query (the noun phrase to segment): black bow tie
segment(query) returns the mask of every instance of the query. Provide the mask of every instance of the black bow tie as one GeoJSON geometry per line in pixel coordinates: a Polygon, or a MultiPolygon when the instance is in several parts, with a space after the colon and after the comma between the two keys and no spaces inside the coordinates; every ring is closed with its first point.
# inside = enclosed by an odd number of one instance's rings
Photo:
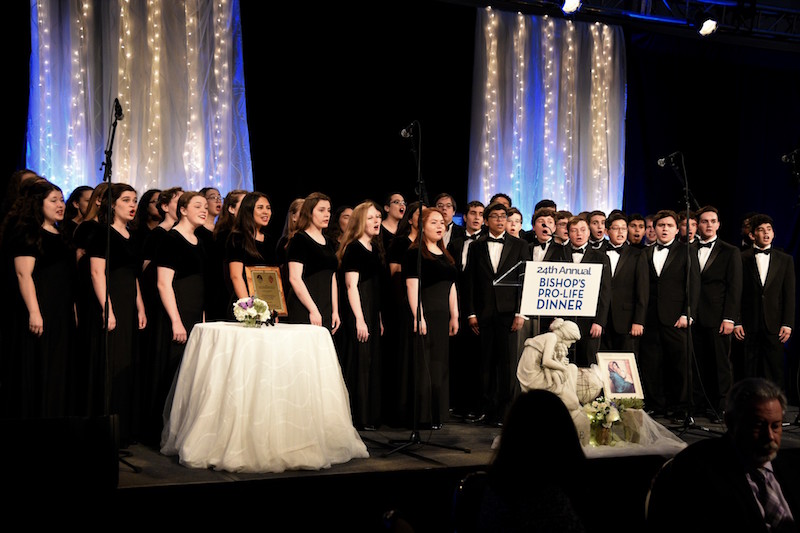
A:
{"type": "Polygon", "coordinates": [[[573,254],[584,254],[585,250],[585,248],[572,248],[572,250],[571,250],[573,254]]]}
{"type": "Polygon", "coordinates": [[[715,241],[711,241],[706,243],[698,242],[698,249],[703,248],[711,248],[713,245],[715,241]]]}
{"type": "Polygon", "coordinates": [[[661,250],[665,249],[669,250],[671,247],[673,243],[669,244],[670,245],[665,245],[658,243],[656,244],[657,250],[657,251],[661,251],[661,250]]]}
{"type": "Polygon", "coordinates": [[[543,250],[545,250],[549,241],[547,241],[543,243],[538,243],[535,245],[539,247],[543,250]]]}
{"type": "Polygon", "coordinates": [[[504,237],[499,238],[495,238],[491,236],[488,236],[487,238],[487,242],[502,243],[500,244],[504,243],[504,237]]]}
{"type": "Polygon", "coordinates": [[[755,255],[756,254],[760,254],[758,253],[769,255],[771,251],[771,249],[764,249],[754,248],[755,255]]]}
{"type": "Polygon", "coordinates": [[[609,246],[606,251],[615,252],[618,254],[622,254],[621,253],[622,246],[617,247],[609,246]]]}
{"type": "Polygon", "coordinates": [[[466,235],[466,240],[470,241],[473,240],[477,239],[480,235],[479,233],[476,233],[472,235],[466,235]]]}

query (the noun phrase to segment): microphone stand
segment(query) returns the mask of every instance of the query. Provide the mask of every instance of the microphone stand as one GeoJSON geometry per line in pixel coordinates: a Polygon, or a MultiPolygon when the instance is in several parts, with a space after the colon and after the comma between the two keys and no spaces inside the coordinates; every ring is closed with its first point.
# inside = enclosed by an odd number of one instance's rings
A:
{"type": "Polygon", "coordinates": [[[417,271],[418,275],[417,294],[417,304],[415,324],[416,328],[412,350],[412,395],[413,399],[412,432],[408,439],[402,440],[390,440],[389,445],[397,445],[382,456],[387,457],[396,452],[400,452],[415,458],[435,464],[444,465],[439,461],[412,453],[408,448],[417,445],[427,445],[470,453],[471,449],[431,442],[429,437],[427,441],[422,440],[419,431],[418,386],[418,377],[422,374],[420,365],[424,364],[427,371],[429,389],[431,384],[430,371],[425,354],[425,339],[421,332],[422,286],[422,213],[423,206],[427,203],[427,194],[421,171],[421,127],[419,121],[415,120],[411,125],[401,131],[401,136],[411,140],[411,149],[417,164],[417,178],[415,191],[417,194],[419,206],[418,229],[418,237],[420,241],[417,252],[417,271]]]}
{"type": "Polygon", "coordinates": [[[118,415],[111,413],[111,397],[112,379],[110,369],[109,336],[110,284],[109,280],[110,269],[111,226],[113,221],[112,196],[111,186],[113,145],[118,121],[124,118],[119,100],[115,97],[114,106],[114,118],[110,128],[110,134],[105,152],[105,159],[99,168],[104,171],[103,181],[108,185],[106,190],[107,214],[105,269],[104,336],[105,383],[104,390],[104,415],[110,419],[112,424],[115,446],[118,450],[118,461],[127,466],[135,473],[141,472],[141,468],[136,466],[125,460],[133,454],[128,450],[119,450],[119,434],[118,415]]]}
{"type": "Polygon", "coordinates": [[[692,265],[691,258],[692,246],[689,239],[690,227],[691,203],[698,205],[690,190],[682,151],[674,154],[680,156],[680,168],[673,157],[670,157],[670,164],[676,176],[683,186],[686,223],[686,245],[685,300],[686,304],[685,311],[687,322],[686,347],[687,353],[687,360],[685,371],[689,384],[687,394],[688,401],[687,412],[677,437],[690,430],[700,430],[706,435],[723,433],[695,424],[693,413],[694,404],[693,391],[692,367],[696,370],[696,375],[704,396],[708,402],[693,348],[692,336],[691,309],[690,297],[691,291],[691,271],[692,265]]]}

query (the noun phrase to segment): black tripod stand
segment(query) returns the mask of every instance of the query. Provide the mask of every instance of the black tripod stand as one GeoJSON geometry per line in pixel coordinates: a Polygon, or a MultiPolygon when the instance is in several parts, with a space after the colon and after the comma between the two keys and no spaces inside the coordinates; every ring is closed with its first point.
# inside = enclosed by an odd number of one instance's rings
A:
{"type": "Polygon", "coordinates": [[[419,122],[415,120],[406,128],[401,131],[401,136],[410,139],[417,166],[417,175],[416,188],[419,204],[419,216],[418,220],[419,230],[419,246],[417,252],[417,270],[418,276],[414,344],[412,348],[412,395],[413,399],[412,432],[407,440],[390,440],[389,445],[394,447],[382,456],[386,457],[397,452],[401,452],[413,457],[436,464],[441,462],[410,452],[409,448],[418,445],[425,445],[471,453],[471,449],[436,443],[421,438],[419,430],[419,421],[418,392],[422,376],[426,377],[429,391],[431,387],[431,376],[428,364],[429,356],[427,352],[425,338],[421,331],[422,309],[422,248],[425,244],[422,235],[422,210],[427,198],[424,182],[422,178],[419,151],[421,144],[421,135],[419,122]]]}
{"type": "Polygon", "coordinates": [[[103,312],[105,333],[104,344],[105,379],[104,396],[104,415],[110,419],[115,445],[118,455],[118,461],[128,467],[135,473],[141,472],[141,468],[130,463],[125,459],[132,456],[131,452],[125,449],[119,450],[119,416],[111,413],[111,399],[112,379],[110,367],[109,338],[110,291],[109,282],[110,272],[111,226],[113,221],[112,190],[111,176],[112,172],[112,150],[118,121],[124,118],[119,99],[115,97],[114,106],[114,118],[110,128],[110,133],[105,153],[105,159],[100,168],[104,173],[103,181],[107,184],[106,194],[107,210],[107,223],[105,269],[105,299],[103,312]]]}
{"type": "Polygon", "coordinates": [[[693,430],[699,431],[704,435],[721,434],[721,432],[696,424],[693,414],[694,404],[692,378],[697,379],[704,396],[711,407],[701,380],[700,371],[693,345],[692,334],[692,321],[691,294],[694,289],[691,280],[692,268],[699,268],[692,260],[692,244],[689,237],[691,224],[691,206],[693,202],[698,210],[699,206],[690,191],[683,155],[681,152],[675,152],[663,160],[658,161],[661,167],[668,161],[676,176],[683,186],[686,224],[686,233],[685,244],[686,252],[685,293],[684,298],[686,305],[685,310],[686,322],[686,348],[687,358],[685,371],[688,383],[687,400],[687,411],[681,425],[670,429],[674,431],[678,430],[677,436],[681,436],[688,431],[693,430]]]}

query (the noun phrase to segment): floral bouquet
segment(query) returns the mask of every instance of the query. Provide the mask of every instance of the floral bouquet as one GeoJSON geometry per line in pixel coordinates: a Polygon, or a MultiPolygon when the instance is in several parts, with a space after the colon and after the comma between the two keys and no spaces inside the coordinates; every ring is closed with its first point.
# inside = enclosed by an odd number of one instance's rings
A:
{"type": "Polygon", "coordinates": [[[620,413],[617,403],[613,400],[606,400],[602,395],[591,402],[584,405],[584,411],[590,421],[592,435],[590,441],[594,445],[607,445],[611,443],[611,427],[621,420],[620,413]]]}
{"type": "Polygon", "coordinates": [[[242,298],[235,302],[233,306],[233,312],[236,319],[244,325],[248,327],[258,327],[263,324],[272,324],[272,317],[268,305],[265,301],[254,296],[251,296],[246,298],[242,298]]]}

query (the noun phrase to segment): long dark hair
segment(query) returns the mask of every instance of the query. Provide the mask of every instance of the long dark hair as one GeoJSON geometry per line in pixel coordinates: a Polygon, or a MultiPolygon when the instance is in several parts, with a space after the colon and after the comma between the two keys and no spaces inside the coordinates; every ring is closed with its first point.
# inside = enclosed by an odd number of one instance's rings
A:
{"type": "MultiPolygon", "coordinates": [[[[131,224],[131,229],[136,230],[141,227],[146,228],[151,215],[148,211],[150,202],[153,197],[162,191],[159,189],[148,189],[142,196],[139,201],[136,214],[131,224]]],[[[158,223],[164,219],[160,215],[161,211],[157,208],[159,215],[158,223]]]]}
{"type": "Polygon", "coordinates": [[[332,242],[336,245],[338,244],[340,238],[344,232],[340,227],[339,220],[344,212],[348,209],[353,210],[353,207],[348,205],[344,205],[337,208],[331,217],[328,227],[324,233],[325,233],[332,242]]]}
{"type": "Polygon", "coordinates": [[[312,223],[312,213],[317,204],[321,201],[326,201],[330,203],[330,198],[326,195],[319,192],[315,192],[306,197],[300,210],[297,222],[297,230],[299,231],[307,229],[312,223]]]}
{"type": "Polygon", "coordinates": [[[398,225],[397,231],[394,238],[405,237],[411,233],[412,227],[411,223],[414,215],[419,209],[420,204],[419,200],[407,205],[407,209],[398,225]]]}
{"type": "Polygon", "coordinates": [[[110,202],[112,207],[111,211],[113,216],[109,222],[108,217],[108,204],[109,200],[107,194],[102,197],[100,209],[98,212],[98,218],[101,223],[106,224],[113,224],[114,218],[116,216],[114,212],[114,205],[124,192],[132,192],[136,193],[136,191],[131,185],[123,183],[114,183],[110,185],[111,197],[110,202]]]}
{"type": "Polygon", "coordinates": [[[218,235],[227,233],[231,230],[235,223],[235,217],[229,210],[232,206],[236,204],[236,198],[240,196],[244,196],[249,192],[241,189],[233,189],[225,197],[223,203],[218,219],[213,232],[215,240],[218,235]]]}
{"type": "Polygon", "coordinates": [[[21,236],[24,246],[35,246],[41,252],[41,234],[39,230],[44,222],[43,204],[48,195],[54,191],[62,191],[59,187],[43,178],[23,181],[18,191],[19,193],[9,212],[6,216],[0,229],[0,242],[3,246],[6,244],[7,232],[12,232],[21,236]]]}
{"type": "MultiPolygon", "coordinates": [[[[87,185],[83,185],[75,188],[70,195],[66,202],[64,221],[73,220],[79,213],[79,208],[77,208],[72,204],[79,203],[82,194],[87,191],[93,191],[93,187],[87,185]]],[[[84,214],[80,212],[81,218],[82,218],[84,214]]]]}
{"type": "MultiPolygon", "coordinates": [[[[255,234],[257,230],[254,218],[254,212],[256,204],[260,198],[265,198],[269,203],[269,199],[266,194],[255,191],[246,194],[240,203],[235,222],[230,234],[229,239],[236,238],[235,235],[240,235],[245,251],[252,256],[264,259],[258,250],[256,243],[255,234]]],[[[261,232],[264,233],[264,228],[261,228],[261,232]]]]}

